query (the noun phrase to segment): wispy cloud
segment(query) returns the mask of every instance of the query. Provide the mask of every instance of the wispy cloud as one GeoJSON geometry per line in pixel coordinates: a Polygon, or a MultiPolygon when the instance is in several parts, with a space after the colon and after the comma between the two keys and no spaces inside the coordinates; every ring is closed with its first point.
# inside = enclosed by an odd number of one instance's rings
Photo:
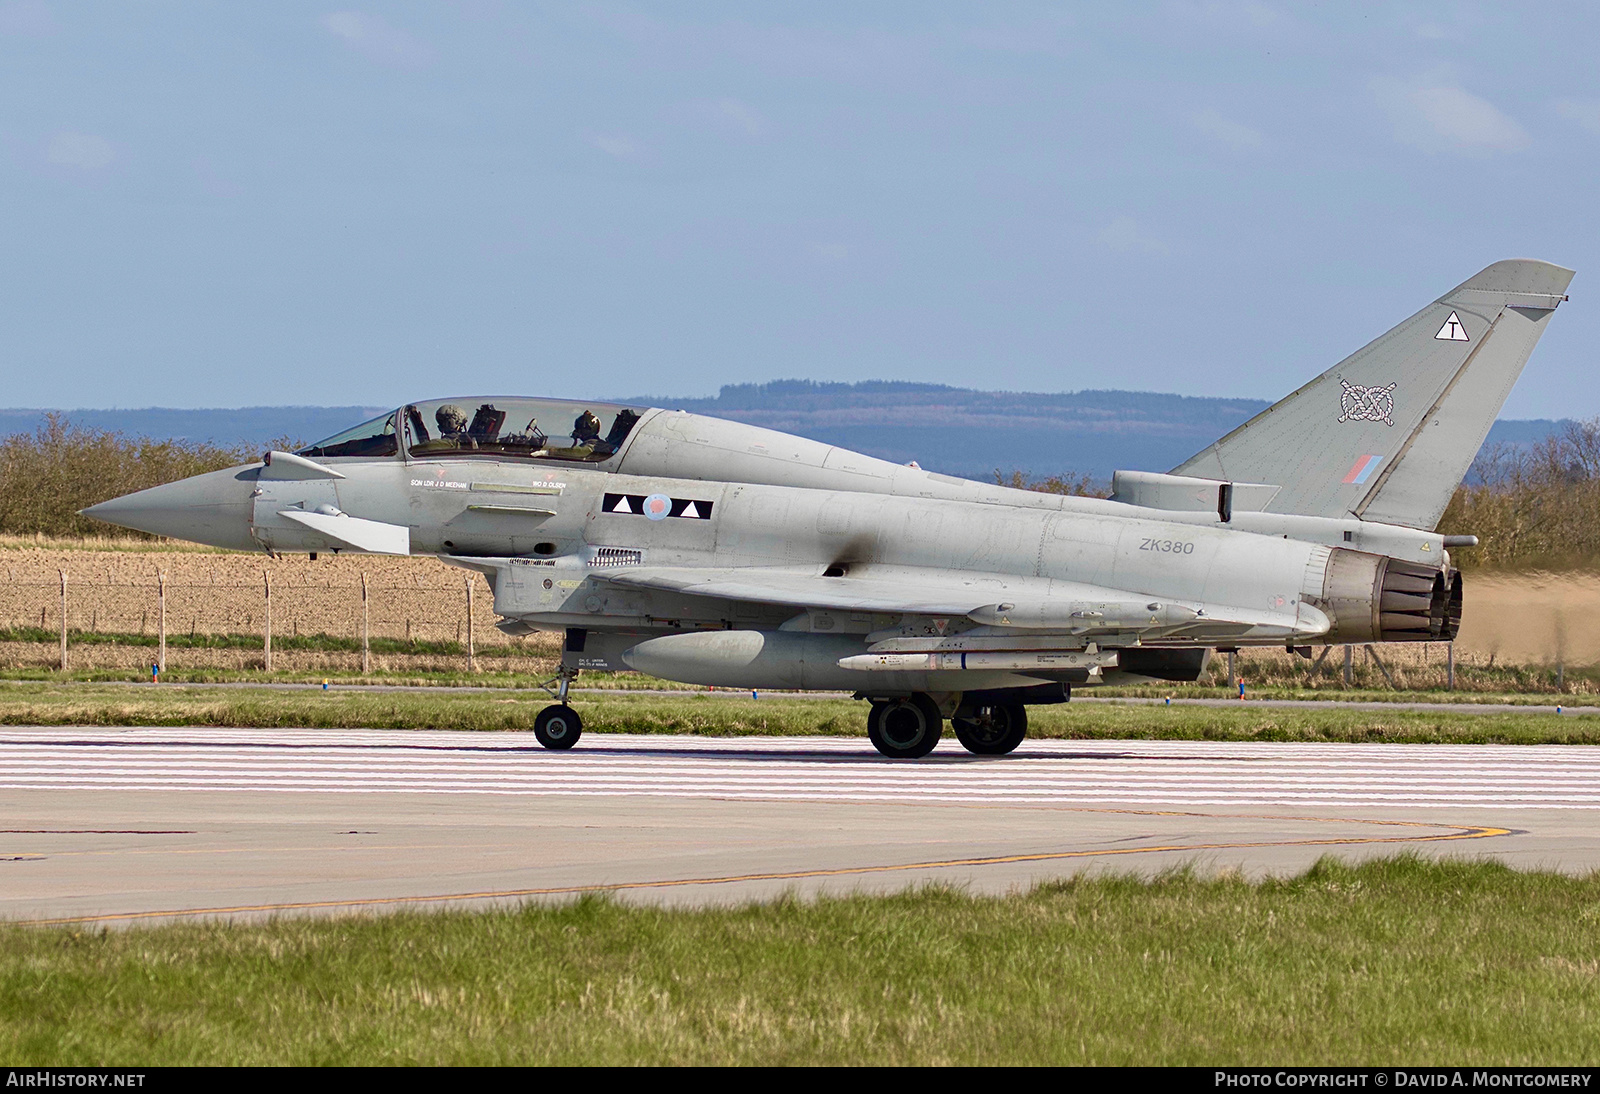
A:
{"type": "Polygon", "coordinates": [[[630,159],[637,158],[641,151],[640,146],[629,137],[618,135],[603,135],[598,134],[589,136],[588,141],[592,146],[609,155],[619,159],[630,159]]]}
{"type": "Polygon", "coordinates": [[[45,159],[52,164],[86,170],[100,170],[110,165],[115,158],[115,150],[109,141],[97,135],[63,131],[56,134],[50,139],[45,152],[45,159]]]}
{"type": "Polygon", "coordinates": [[[1213,0],[1179,0],[1166,8],[1171,16],[1191,21],[1259,28],[1279,26],[1287,21],[1283,12],[1274,6],[1249,0],[1213,0]]]}
{"type": "Polygon", "coordinates": [[[1191,116],[1191,122],[1197,132],[1235,149],[1258,148],[1263,142],[1263,135],[1257,130],[1228,118],[1213,109],[1208,109],[1191,116]]]}
{"type": "Polygon", "coordinates": [[[14,0],[0,5],[0,34],[26,36],[43,36],[56,33],[60,28],[50,8],[40,0],[14,0]]]}
{"type": "Polygon", "coordinates": [[[435,52],[429,44],[407,32],[393,26],[380,17],[361,12],[345,11],[327,14],[320,19],[321,26],[353,49],[378,62],[398,67],[415,68],[431,64],[435,52]]]}
{"type": "Polygon", "coordinates": [[[806,245],[806,252],[815,259],[825,262],[838,262],[848,258],[850,252],[847,245],[837,242],[813,242],[806,245]]]}
{"type": "Polygon", "coordinates": [[[1450,151],[1481,154],[1516,151],[1528,146],[1532,140],[1519,123],[1486,100],[1452,83],[1441,81],[1421,81],[1410,84],[1380,77],[1371,81],[1370,87],[1379,104],[1389,115],[1398,139],[1429,151],[1450,151]]]}
{"type": "Polygon", "coordinates": [[[756,109],[743,101],[732,98],[724,98],[699,104],[698,111],[721,128],[749,137],[757,137],[765,135],[769,127],[767,119],[756,109]]]}
{"type": "Polygon", "coordinates": [[[708,21],[693,5],[664,6],[672,15],[660,15],[618,6],[592,5],[583,8],[589,18],[654,55],[672,55],[680,61],[729,57],[757,64],[768,73],[788,72],[849,78],[868,78],[876,82],[899,79],[926,68],[945,38],[925,33],[885,31],[868,27],[841,30],[801,25],[774,25],[741,19],[708,21]]]}
{"type": "Polygon", "coordinates": [[[1099,242],[1109,250],[1122,253],[1165,254],[1170,250],[1165,242],[1134,219],[1127,216],[1120,216],[1113,219],[1099,234],[1099,242]]]}
{"type": "Polygon", "coordinates": [[[1024,23],[1001,24],[973,29],[965,33],[965,43],[976,49],[1027,56],[1031,54],[1064,58],[1074,53],[1078,45],[1074,19],[1069,14],[1057,12],[1047,17],[1024,23]]]}
{"type": "Polygon", "coordinates": [[[1600,134],[1600,101],[1563,99],[1555,103],[1556,110],[1560,115],[1573,121],[1592,133],[1600,134]]]}

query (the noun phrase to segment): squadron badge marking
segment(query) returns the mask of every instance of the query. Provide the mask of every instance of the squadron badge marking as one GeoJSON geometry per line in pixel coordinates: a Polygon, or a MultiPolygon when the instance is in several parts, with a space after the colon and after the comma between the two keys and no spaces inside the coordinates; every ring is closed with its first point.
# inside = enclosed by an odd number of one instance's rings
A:
{"type": "Polygon", "coordinates": [[[1380,421],[1389,426],[1393,426],[1394,399],[1392,395],[1398,383],[1392,383],[1386,386],[1365,386],[1352,384],[1340,377],[1343,390],[1341,394],[1341,416],[1336,420],[1340,423],[1351,421],[1380,421]]]}
{"type": "Polygon", "coordinates": [[[632,495],[616,493],[607,493],[603,495],[602,512],[619,514],[642,515],[652,520],[661,520],[669,517],[705,520],[710,520],[713,506],[711,501],[671,498],[662,494],[642,495],[632,495]]]}

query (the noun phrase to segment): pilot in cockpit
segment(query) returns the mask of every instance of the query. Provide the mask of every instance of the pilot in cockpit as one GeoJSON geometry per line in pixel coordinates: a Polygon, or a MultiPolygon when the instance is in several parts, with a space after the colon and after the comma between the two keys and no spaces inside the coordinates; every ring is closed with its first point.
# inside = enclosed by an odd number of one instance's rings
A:
{"type": "Polygon", "coordinates": [[[436,410],[435,417],[442,437],[452,437],[460,435],[467,430],[468,419],[463,409],[451,404],[445,404],[436,410]]]}
{"type": "Polygon", "coordinates": [[[601,423],[599,419],[591,410],[585,409],[575,420],[572,432],[574,447],[592,446],[599,438],[601,423]]]}

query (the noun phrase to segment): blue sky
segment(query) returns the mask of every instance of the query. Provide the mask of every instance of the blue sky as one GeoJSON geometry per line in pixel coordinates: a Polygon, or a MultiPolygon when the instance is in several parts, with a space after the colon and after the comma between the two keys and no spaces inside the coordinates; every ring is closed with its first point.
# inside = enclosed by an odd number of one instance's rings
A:
{"type": "Polygon", "coordinates": [[[1495,259],[1530,255],[1577,268],[1573,289],[1506,408],[1509,417],[1600,415],[1593,349],[1600,334],[1595,191],[1600,172],[1599,17],[1590,5],[1163,3],[1142,4],[696,3],[214,4],[0,1],[0,404],[18,406],[381,404],[471,391],[586,396],[713,393],[721,384],[782,378],[923,380],[971,387],[1053,391],[1108,387],[1277,398],[1495,259]]]}

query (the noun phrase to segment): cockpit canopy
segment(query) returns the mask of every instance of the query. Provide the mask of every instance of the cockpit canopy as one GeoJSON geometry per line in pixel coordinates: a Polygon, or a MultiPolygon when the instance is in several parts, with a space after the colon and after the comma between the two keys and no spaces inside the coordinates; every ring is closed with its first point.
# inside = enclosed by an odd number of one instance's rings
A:
{"type": "Polygon", "coordinates": [[[619,449],[646,408],[589,402],[477,397],[441,400],[412,404],[300,450],[299,456],[380,458],[397,454],[402,439],[410,458],[484,457],[589,462],[602,462],[619,449]]]}

